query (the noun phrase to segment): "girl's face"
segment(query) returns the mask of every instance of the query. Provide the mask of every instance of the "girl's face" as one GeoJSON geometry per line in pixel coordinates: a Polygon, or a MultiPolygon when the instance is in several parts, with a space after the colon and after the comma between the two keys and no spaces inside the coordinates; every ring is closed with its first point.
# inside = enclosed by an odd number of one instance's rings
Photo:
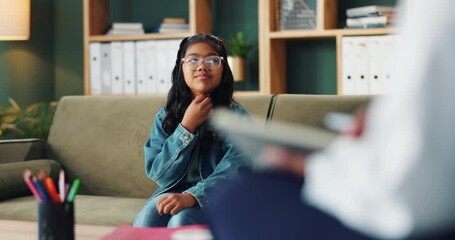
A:
{"type": "Polygon", "coordinates": [[[223,71],[223,65],[220,61],[219,67],[217,67],[220,60],[216,52],[209,43],[202,42],[197,42],[188,46],[182,65],[182,69],[186,85],[192,90],[193,97],[204,94],[207,94],[211,92],[220,85],[223,71]]]}

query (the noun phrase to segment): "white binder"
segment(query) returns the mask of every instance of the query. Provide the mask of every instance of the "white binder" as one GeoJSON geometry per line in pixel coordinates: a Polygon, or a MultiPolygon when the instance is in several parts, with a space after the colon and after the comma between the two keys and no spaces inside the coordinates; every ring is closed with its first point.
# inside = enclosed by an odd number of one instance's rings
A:
{"type": "Polygon", "coordinates": [[[134,41],[124,41],[123,44],[123,77],[124,83],[123,85],[125,94],[135,94],[136,92],[136,77],[135,70],[136,72],[135,63],[135,45],[134,41]]]}
{"type": "Polygon", "coordinates": [[[147,57],[146,50],[147,48],[146,41],[137,41],[135,42],[136,60],[136,86],[137,92],[138,94],[142,94],[147,93],[147,57]]]}
{"type": "Polygon", "coordinates": [[[369,36],[370,76],[370,94],[386,94],[390,92],[389,86],[393,78],[394,67],[395,65],[394,41],[395,37],[392,35],[386,35],[382,36],[369,36]]]}
{"type": "Polygon", "coordinates": [[[368,48],[369,55],[368,59],[369,63],[369,93],[375,95],[384,93],[383,92],[384,70],[384,66],[385,62],[383,61],[384,55],[382,47],[382,36],[369,36],[368,39],[368,48]]]}
{"type": "Polygon", "coordinates": [[[121,42],[111,42],[111,74],[112,94],[122,94],[123,92],[124,79],[123,78],[123,43],[121,42]]]}
{"type": "Polygon", "coordinates": [[[360,95],[369,94],[369,71],[368,40],[368,36],[363,36],[361,37],[354,37],[354,65],[356,69],[355,72],[354,79],[355,91],[355,95],[360,95]]]}
{"type": "Polygon", "coordinates": [[[94,43],[90,43],[89,47],[90,63],[90,91],[91,95],[98,95],[102,93],[101,80],[101,43],[97,42],[92,42],[94,43]]]}
{"type": "Polygon", "coordinates": [[[112,92],[111,85],[111,52],[111,47],[110,43],[101,43],[101,65],[100,63],[101,71],[101,92],[104,94],[111,94],[112,92]]]}
{"type": "Polygon", "coordinates": [[[169,40],[165,41],[166,49],[166,58],[165,66],[166,64],[164,75],[164,79],[163,77],[164,82],[162,85],[162,89],[161,89],[163,93],[168,93],[168,92],[172,86],[172,73],[176,63],[177,58],[177,54],[181,40],[177,39],[171,39],[173,40],[169,40]]]}
{"type": "Polygon", "coordinates": [[[162,59],[158,59],[158,53],[157,55],[158,47],[157,48],[158,44],[157,45],[158,40],[149,40],[147,41],[146,42],[146,92],[149,93],[156,93],[158,88],[158,63],[163,60],[162,59]]]}
{"type": "Polygon", "coordinates": [[[355,44],[354,37],[343,37],[342,40],[342,50],[341,48],[342,56],[342,92],[341,90],[342,95],[351,95],[355,94],[355,86],[354,82],[355,68],[354,58],[355,50],[354,46],[355,44]]]}
{"type": "Polygon", "coordinates": [[[396,59],[396,35],[387,35],[382,37],[381,47],[383,55],[382,56],[383,67],[382,74],[384,75],[383,80],[381,87],[382,90],[381,93],[386,94],[391,93],[391,86],[396,79],[394,78],[395,74],[395,68],[397,64],[396,59]]]}
{"type": "Polygon", "coordinates": [[[168,60],[169,62],[168,53],[168,46],[167,41],[169,40],[160,40],[156,41],[157,46],[156,57],[158,59],[157,68],[158,66],[157,73],[157,92],[160,93],[166,93],[167,87],[167,82],[169,77],[170,79],[169,65],[168,60]]]}

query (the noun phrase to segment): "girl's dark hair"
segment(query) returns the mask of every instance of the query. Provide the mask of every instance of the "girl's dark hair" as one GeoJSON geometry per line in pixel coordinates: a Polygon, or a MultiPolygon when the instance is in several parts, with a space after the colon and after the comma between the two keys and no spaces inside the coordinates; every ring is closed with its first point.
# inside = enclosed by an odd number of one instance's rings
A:
{"type": "MultiPolygon", "coordinates": [[[[222,78],[219,86],[213,90],[210,96],[214,108],[222,106],[228,107],[233,101],[234,81],[232,72],[227,62],[227,50],[223,40],[221,38],[208,34],[198,34],[185,38],[181,41],[177,55],[174,68],[172,72],[172,86],[168,94],[166,106],[167,114],[163,123],[163,128],[167,134],[172,134],[183,118],[185,111],[193,99],[193,96],[191,90],[187,85],[184,79],[181,67],[182,67],[182,63],[181,59],[185,57],[186,52],[189,46],[195,43],[203,42],[211,45],[218,55],[224,58],[222,62],[223,66],[222,78]]],[[[218,145],[219,141],[212,129],[206,128],[201,134],[202,139],[201,146],[201,153],[207,152],[211,144],[218,145]]]]}

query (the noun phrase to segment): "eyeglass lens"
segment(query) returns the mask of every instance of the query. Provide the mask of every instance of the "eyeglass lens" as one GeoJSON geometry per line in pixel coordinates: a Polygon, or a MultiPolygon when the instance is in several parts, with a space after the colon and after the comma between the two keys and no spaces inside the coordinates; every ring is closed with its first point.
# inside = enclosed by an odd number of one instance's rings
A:
{"type": "Polygon", "coordinates": [[[211,70],[214,70],[220,67],[222,59],[222,57],[216,56],[210,56],[203,59],[192,57],[183,59],[184,62],[190,69],[195,70],[196,70],[201,63],[203,61],[206,67],[211,70]]]}

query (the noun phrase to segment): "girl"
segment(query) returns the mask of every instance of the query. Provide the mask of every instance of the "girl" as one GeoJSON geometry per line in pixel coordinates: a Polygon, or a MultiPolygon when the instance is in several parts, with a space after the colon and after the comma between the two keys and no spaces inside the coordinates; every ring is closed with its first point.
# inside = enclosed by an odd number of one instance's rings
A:
{"type": "Polygon", "coordinates": [[[156,115],[151,136],[145,144],[145,164],[147,176],[156,182],[159,187],[145,205],[134,221],[134,226],[146,227],[159,226],[166,226],[171,227],[194,224],[204,224],[201,211],[210,199],[210,193],[221,181],[237,176],[242,169],[249,169],[250,165],[240,153],[236,151],[231,143],[219,138],[207,124],[207,120],[215,107],[227,107],[239,114],[249,114],[233,100],[233,75],[226,60],[227,56],[226,48],[222,40],[216,36],[205,34],[198,34],[183,39],[178,50],[176,63],[172,73],[172,86],[169,92],[166,106],[159,111],[156,115]]]}

